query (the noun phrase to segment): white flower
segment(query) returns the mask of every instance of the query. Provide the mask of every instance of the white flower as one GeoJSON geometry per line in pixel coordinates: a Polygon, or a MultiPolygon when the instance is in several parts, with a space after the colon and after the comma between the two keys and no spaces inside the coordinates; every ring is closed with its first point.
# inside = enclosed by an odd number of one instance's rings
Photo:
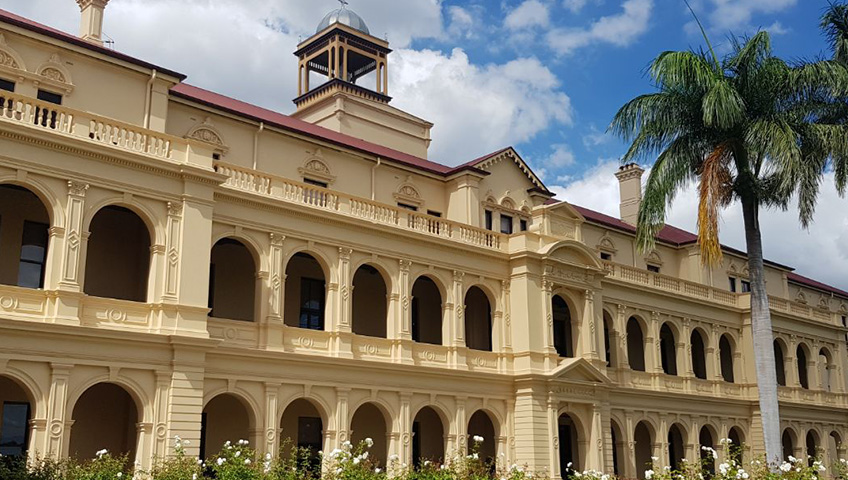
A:
{"type": "Polygon", "coordinates": [[[248,445],[249,444],[248,440],[247,440],[241,439],[243,440],[239,440],[238,444],[244,446],[248,445]]]}
{"type": "Polygon", "coordinates": [[[722,475],[726,475],[728,472],[730,468],[730,465],[727,463],[721,463],[718,468],[719,468],[719,470],[722,475]]]}
{"type": "Polygon", "coordinates": [[[430,466],[431,464],[431,462],[429,460],[425,460],[424,462],[424,466],[430,466]]]}
{"type": "Polygon", "coordinates": [[[645,479],[647,480],[651,480],[655,472],[654,471],[649,469],[645,471],[645,479]]]}
{"type": "Polygon", "coordinates": [[[265,458],[267,460],[271,460],[272,458],[272,457],[271,453],[266,453],[265,458]]]}
{"type": "Polygon", "coordinates": [[[240,457],[241,455],[241,451],[237,451],[234,456],[236,458],[240,457]]]}
{"type": "Polygon", "coordinates": [[[375,473],[379,474],[380,473],[383,471],[379,468],[376,468],[375,471],[375,473]]]}
{"type": "Polygon", "coordinates": [[[357,457],[353,459],[353,463],[354,465],[358,465],[360,462],[361,461],[359,457],[357,457]]]}
{"type": "Polygon", "coordinates": [[[336,474],[340,474],[344,471],[343,470],[342,468],[337,468],[336,473],[336,474]]]}
{"type": "Polygon", "coordinates": [[[369,456],[369,452],[365,451],[360,456],[363,460],[367,459],[369,456]]]}
{"type": "Polygon", "coordinates": [[[653,456],[652,455],[651,460],[655,462],[660,460],[659,459],[659,458],[655,456],[653,456]]]}
{"type": "Polygon", "coordinates": [[[224,446],[226,447],[230,447],[231,445],[231,440],[230,442],[229,440],[225,442],[224,446]]]}
{"type": "Polygon", "coordinates": [[[474,460],[478,460],[479,458],[479,454],[477,453],[473,453],[472,456],[474,460]]]}
{"type": "Polygon", "coordinates": [[[121,478],[123,475],[123,473],[122,472],[118,472],[116,475],[117,478],[121,478]]]}
{"type": "Polygon", "coordinates": [[[96,452],[96,457],[99,458],[108,454],[108,451],[105,449],[103,449],[96,452]]]}
{"type": "Polygon", "coordinates": [[[567,468],[571,468],[573,464],[572,462],[568,462],[566,466],[567,468]]]}
{"type": "Polygon", "coordinates": [[[222,464],[225,463],[226,459],[222,457],[219,457],[216,462],[218,466],[224,465],[222,464]]]}
{"type": "Polygon", "coordinates": [[[484,438],[482,436],[476,435],[474,436],[473,437],[473,441],[476,443],[482,443],[484,442],[484,438]]]}
{"type": "Polygon", "coordinates": [[[788,459],[790,463],[794,463],[798,461],[794,456],[790,455],[789,457],[788,455],[788,459]]]}
{"type": "Polygon", "coordinates": [[[370,448],[373,447],[374,443],[373,441],[370,437],[365,439],[365,443],[369,449],[370,448]]]}
{"type": "Polygon", "coordinates": [[[788,472],[792,469],[792,465],[790,463],[786,462],[784,462],[779,468],[780,470],[784,472],[788,472]]]}
{"type": "Polygon", "coordinates": [[[249,465],[251,464],[251,460],[249,459],[245,459],[244,462],[245,465],[249,465]]]}
{"type": "Polygon", "coordinates": [[[197,474],[193,474],[192,476],[192,480],[197,480],[197,474]]]}
{"type": "Polygon", "coordinates": [[[350,441],[346,441],[342,443],[342,447],[347,448],[348,448],[352,447],[352,443],[350,441]]]}
{"type": "Polygon", "coordinates": [[[399,460],[399,456],[396,454],[392,454],[389,458],[390,461],[397,461],[399,460]]]}

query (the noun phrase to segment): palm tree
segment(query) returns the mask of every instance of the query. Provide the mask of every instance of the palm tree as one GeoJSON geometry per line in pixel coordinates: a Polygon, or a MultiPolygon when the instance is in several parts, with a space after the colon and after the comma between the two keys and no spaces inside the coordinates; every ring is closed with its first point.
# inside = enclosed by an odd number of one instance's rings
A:
{"type": "Polygon", "coordinates": [[[609,129],[631,144],[622,162],[657,158],[646,184],[638,219],[637,242],[641,251],[650,252],[677,192],[691,182],[699,186],[698,234],[702,261],[706,267],[720,264],[723,251],[719,242],[720,211],[738,201],[743,212],[751,285],[751,317],[760,410],[767,460],[777,462],[782,454],[772,328],[764,274],[762,243],[759,217],[761,209],[776,208],[787,209],[793,196],[798,201],[800,222],[805,228],[813,219],[818,191],[825,172],[835,168],[838,191],[844,196],[848,169],[848,127],[825,121],[836,100],[848,90],[848,70],[835,61],[821,61],[792,65],[772,55],[769,33],[761,32],[752,37],[733,40],[731,53],[720,61],[705,35],[708,51],[668,51],[655,58],[648,71],[658,91],[635,98],[620,108],[609,129]]]}
{"type": "Polygon", "coordinates": [[[834,60],[838,61],[844,64],[848,64],[848,5],[843,2],[831,2],[822,17],[821,22],[821,27],[825,34],[829,43],[834,56],[834,60]]]}

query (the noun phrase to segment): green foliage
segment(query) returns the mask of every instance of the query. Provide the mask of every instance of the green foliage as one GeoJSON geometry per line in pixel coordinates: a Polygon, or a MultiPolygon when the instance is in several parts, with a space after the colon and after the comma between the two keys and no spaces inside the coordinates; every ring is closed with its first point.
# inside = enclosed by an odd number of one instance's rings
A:
{"type": "Polygon", "coordinates": [[[150,475],[151,480],[197,480],[202,477],[202,461],[187,456],[184,447],[184,442],[177,436],[175,439],[175,453],[173,457],[157,461],[150,475]]]}
{"type": "Polygon", "coordinates": [[[118,480],[126,478],[132,478],[132,474],[127,471],[127,457],[123,456],[115,457],[104,450],[101,450],[94,459],[82,462],[70,461],[65,464],[63,468],[64,474],[62,480],[118,480]]]}

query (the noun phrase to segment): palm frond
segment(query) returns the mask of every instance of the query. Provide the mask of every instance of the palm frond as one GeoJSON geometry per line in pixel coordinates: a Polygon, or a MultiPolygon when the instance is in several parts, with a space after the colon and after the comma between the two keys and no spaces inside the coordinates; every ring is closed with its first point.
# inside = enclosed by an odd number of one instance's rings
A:
{"type": "Polygon", "coordinates": [[[821,27],[831,47],[835,60],[845,63],[848,62],[848,6],[844,3],[831,2],[828,9],[822,17],[821,22],[821,27]]]}
{"type": "Polygon", "coordinates": [[[722,252],[719,237],[719,223],[721,209],[729,204],[732,198],[732,177],[728,167],[733,152],[728,145],[722,143],[705,160],[700,171],[698,226],[698,238],[703,264],[713,266],[720,264],[722,257],[722,252]]]}
{"type": "Polygon", "coordinates": [[[668,51],[659,55],[652,63],[649,69],[650,76],[661,89],[675,89],[684,88],[688,89],[709,90],[720,75],[717,69],[704,55],[690,51],[668,51]]]}
{"type": "Polygon", "coordinates": [[[708,126],[726,130],[733,128],[745,118],[745,104],[738,91],[728,82],[723,80],[716,82],[703,98],[703,121],[708,126]]]}

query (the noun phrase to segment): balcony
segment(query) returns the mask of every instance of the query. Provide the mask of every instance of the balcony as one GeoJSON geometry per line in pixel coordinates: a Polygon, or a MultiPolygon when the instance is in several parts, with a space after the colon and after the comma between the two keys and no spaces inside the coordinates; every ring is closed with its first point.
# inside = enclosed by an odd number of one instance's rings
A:
{"type": "Polygon", "coordinates": [[[225,188],[267,197],[304,208],[350,217],[399,230],[415,233],[494,251],[505,251],[507,246],[506,235],[384,204],[319,187],[227,164],[215,162],[215,170],[226,177],[225,188]]]}
{"type": "Polygon", "coordinates": [[[609,277],[627,283],[646,286],[666,293],[714,303],[729,307],[739,307],[738,294],[681,279],[611,262],[604,262],[605,270],[609,273],[609,277]]]}

